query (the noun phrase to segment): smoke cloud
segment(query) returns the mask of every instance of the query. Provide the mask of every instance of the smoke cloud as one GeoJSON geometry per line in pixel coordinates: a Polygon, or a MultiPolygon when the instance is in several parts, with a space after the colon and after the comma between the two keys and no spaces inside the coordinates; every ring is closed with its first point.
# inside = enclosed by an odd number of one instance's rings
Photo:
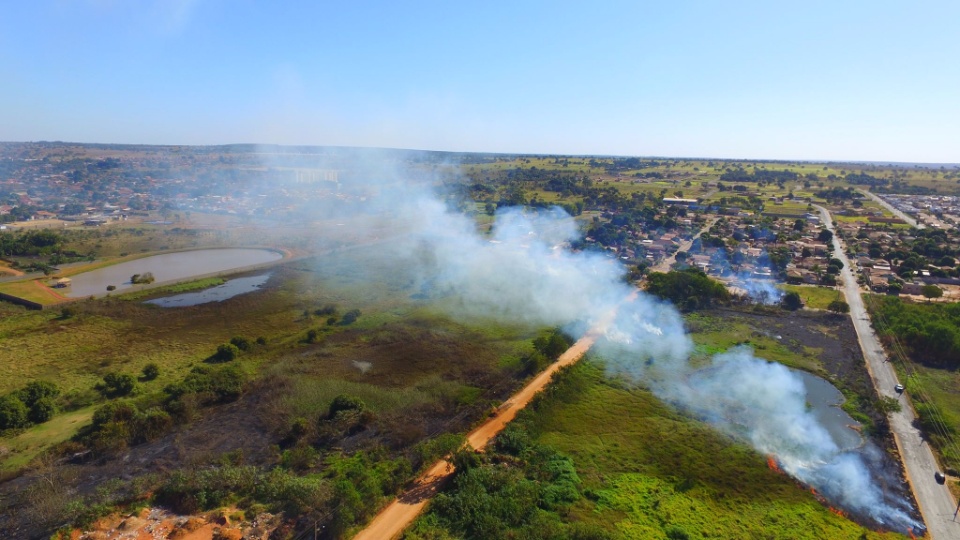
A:
{"type": "Polygon", "coordinates": [[[363,178],[342,181],[345,189],[362,189],[349,182],[363,182],[362,190],[371,194],[362,218],[381,231],[386,222],[393,234],[382,250],[383,256],[410,272],[425,294],[445,297],[455,316],[495,317],[507,321],[564,327],[576,335],[599,322],[620,306],[614,321],[605,330],[606,338],[597,345],[611,372],[629,376],[671,404],[750,444],[758,452],[775,456],[784,471],[811,486],[839,507],[871,518],[884,527],[903,531],[914,525],[907,502],[886,497],[871,474],[871,465],[878,458],[872,448],[841,449],[807,406],[807,394],[800,375],[781,365],[756,358],[750,349],[740,348],[716,356],[705,365],[692,366],[689,361],[693,347],[679,312],[670,305],[642,293],[632,301],[623,303],[634,290],[621,280],[626,270],[614,259],[595,253],[570,251],[569,246],[579,235],[575,221],[560,209],[533,212],[513,208],[498,211],[490,235],[479,234],[474,220],[451,208],[449,201],[436,193],[430,182],[408,182],[388,167],[369,166],[363,178]]]}

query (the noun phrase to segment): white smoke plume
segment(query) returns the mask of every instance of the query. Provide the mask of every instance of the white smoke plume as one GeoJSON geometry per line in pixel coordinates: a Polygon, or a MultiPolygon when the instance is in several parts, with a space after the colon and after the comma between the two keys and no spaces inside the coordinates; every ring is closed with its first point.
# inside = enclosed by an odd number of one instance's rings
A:
{"type": "MultiPolygon", "coordinates": [[[[457,315],[499,318],[508,321],[565,327],[578,334],[604,318],[630,295],[633,289],[622,282],[625,270],[617,261],[595,253],[571,251],[566,245],[578,237],[576,223],[560,209],[536,212],[513,209],[499,210],[490,236],[479,234],[473,219],[453,210],[425,183],[405,183],[387,168],[369,167],[364,188],[372,195],[363,216],[382,230],[385,221],[393,234],[381,251],[393,263],[410,271],[428,292],[446,297],[457,315]]],[[[717,355],[706,367],[692,367],[688,362],[693,347],[677,309],[642,293],[633,301],[622,305],[599,346],[610,370],[632,377],[666,401],[749,443],[760,453],[776,456],[784,471],[815,488],[839,507],[870,517],[882,526],[902,531],[913,525],[906,501],[892,501],[881,492],[861,452],[841,449],[806,406],[806,393],[800,376],[783,366],[756,358],[748,348],[717,355]]]]}

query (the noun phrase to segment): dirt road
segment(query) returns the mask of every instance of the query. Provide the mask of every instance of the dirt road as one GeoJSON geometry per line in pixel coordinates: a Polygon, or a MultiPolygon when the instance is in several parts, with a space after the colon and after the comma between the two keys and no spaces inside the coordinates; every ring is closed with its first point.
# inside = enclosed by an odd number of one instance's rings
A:
{"type": "MultiPolygon", "coordinates": [[[[368,526],[355,536],[353,540],[388,540],[398,537],[416,518],[444,484],[451,478],[454,471],[453,465],[444,459],[435,464],[418,478],[411,488],[386,507],[372,520],[368,526]]],[[[476,450],[483,450],[497,434],[532,400],[535,395],[546,387],[555,373],[562,368],[575,363],[589,350],[611,321],[616,312],[612,312],[564,353],[557,360],[501,405],[491,417],[467,435],[467,443],[476,450]]],[[[638,293],[634,292],[627,301],[634,299],[638,293]]]]}
{"type": "MultiPolygon", "coordinates": [[[[934,474],[940,468],[929,446],[924,442],[918,429],[914,427],[915,413],[906,398],[896,394],[895,387],[898,382],[894,367],[889,363],[883,348],[871,326],[851,265],[836,234],[833,239],[835,254],[844,264],[842,271],[843,288],[867,367],[879,395],[900,399],[903,406],[902,411],[890,414],[889,421],[913,492],[927,526],[929,536],[935,539],[960,539],[960,522],[954,514],[957,504],[946,486],[935,483],[934,474]]],[[[830,230],[835,232],[830,215],[824,208],[817,206],[823,217],[823,222],[830,230]]]]}

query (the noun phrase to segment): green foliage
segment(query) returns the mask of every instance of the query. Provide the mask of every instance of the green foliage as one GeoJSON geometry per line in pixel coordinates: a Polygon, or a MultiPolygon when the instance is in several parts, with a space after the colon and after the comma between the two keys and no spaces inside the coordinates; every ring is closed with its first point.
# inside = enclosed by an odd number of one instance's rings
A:
{"type": "Polygon", "coordinates": [[[334,419],[346,412],[354,411],[359,412],[366,410],[366,405],[359,397],[342,394],[335,397],[332,401],[329,407],[327,417],[329,419],[334,419]]]}
{"type": "Polygon", "coordinates": [[[313,314],[317,316],[329,316],[336,315],[338,310],[337,306],[334,304],[327,304],[322,307],[313,311],[313,314]]]}
{"type": "Polygon", "coordinates": [[[935,285],[926,285],[922,287],[921,291],[924,297],[929,298],[927,299],[939,298],[943,296],[943,290],[935,285]]]}
{"type": "Polygon", "coordinates": [[[906,303],[895,297],[871,297],[869,304],[878,332],[888,340],[895,336],[908,350],[912,360],[921,364],[952,369],[960,368],[960,304],[918,304],[906,303]]]}
{"type": "Polygon", "coordinates": [[[577,527],[577,536],[573,535],[574,529],[564,524],[559,517],[580,499],[579,485],[581,481],[570,458],[562,455],[550,448],[532,443],[524,429],[511,425],[498,436],[494,445],[495,453],[480,454],[463,449],[454,456],[457,472],[452,490],[438,496],[431,507],[432,528],[442,528],[456,536],[469,539],[502,538],[595,538],[587,527],[577,527]]]}
{"type": "Polygon", "coordinates": [[[48,397],[41,397],[43,398],[36,399],[30,407],[28,413],[28,417],[29,421],[36,424],[43,423],[51,419],[57,413],[57,408],[52,398],[48,397]]]}
{"type": "Polygon", "coordinates": [[[154,276],[151,272],[147,272],[143,274],[135,274],[131,276],[130,280],[131,284],[148,284],[152,283],[156,280],[154,276]]]}
{"type": "Polygon", "coordinates": [[[216,352],[210,357],[209,361],[214,362],[229,362],[237,358],[240,354],[240,350],[234,343],[226,343],[218,345],[216,352]]]}
{"type": "Polygon", "coordinates": [[[143,380],[148,381],[155,380],[160,374],[160,370],[159,366],[155,363],[152,362],[145,365],[142,369],[142,376],[143,380]]]}
{"type": "Polygon", "coordinates": [[[96,385],[95,389],[105,397],[112,398],[127,396],[133,394],[138,389],[137,382],[134,376],[129,374],[114,372],[110,372],[103,377],[102,382],[96,385]]]}
{"type": "Polygon", "coordinates": [[[340,324],[345,326],[353,323],[360,317],[361,313],[359,309],[354,309],[344,313],[344,314],[340,322],[340,324]]]}
{"type": "Polygon", "coordinates": [[[230,339],[230,344],[234,345],[240,351],[248,351],[252,348],[252,344],[249,339],[241,336],[235,336],[230,339]]]}
{"type": "Polygon", "coordinates": [[[849,313],[850,309],[849,305],[844,301],[838,299],[833,301],[828,305],[827,309],[834,313],[841,314],[849,313]]]}
{"type": "Polygon", "coordinates": [[[651,273],[648,277],[647,292],[664,299],[672,302],[684,311],[692,311],[697,309],[706,308],[717,303],[727,303],[731,297],[724,285],[713,280],[697,268],[688,268],[678,271],[672,271],[668,273],[651,273]]]}
{"type": "Polygon", "coordinates": [[[24,427],[28,424],[28,408],[19,398],[14,395],[0,396],[0,430],[24,427]]]}
{"type": "Polygon", "coordinates": [[[798,292],[792,291],[788,291],[783,297],[781,304],[783,308],[788,310],[793,311],[797,310],[804,306],[800,296],[798,292]]]}
{"type": "Polygon", "coordinates": [[[878,411],[884,414],[889,414],[895,412],[899,412],[903,409],[898,399],[886,396],[882,396],[876,401],[875,406],[878,411]]]}
{"type": "Polygon", "coordinates": [[[218,367],[206,366],[195,366],[180,382],[167,386],[164,390],[170,401],[177,400],[189,395],[198,395],[204,403],[215,403],[232,401],[239,397],[243,391],[247,378],[245,374],[239,367],[232,365],[218,367]]]}

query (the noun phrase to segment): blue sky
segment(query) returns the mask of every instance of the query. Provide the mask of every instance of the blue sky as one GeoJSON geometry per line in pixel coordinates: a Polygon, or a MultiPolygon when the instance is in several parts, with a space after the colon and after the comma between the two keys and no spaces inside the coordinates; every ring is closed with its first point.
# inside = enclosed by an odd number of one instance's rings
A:
{"type": "Polygon", "coordinates": [[[960,162],[960,2],[813,1],[795,2],[498,2],[442,2],[191,0],[39,0],[5,3],[0,16],[0,139],[163,144],[265,143],[376,146],[464,151],[724,157],[730,158],[960,162]]]}

